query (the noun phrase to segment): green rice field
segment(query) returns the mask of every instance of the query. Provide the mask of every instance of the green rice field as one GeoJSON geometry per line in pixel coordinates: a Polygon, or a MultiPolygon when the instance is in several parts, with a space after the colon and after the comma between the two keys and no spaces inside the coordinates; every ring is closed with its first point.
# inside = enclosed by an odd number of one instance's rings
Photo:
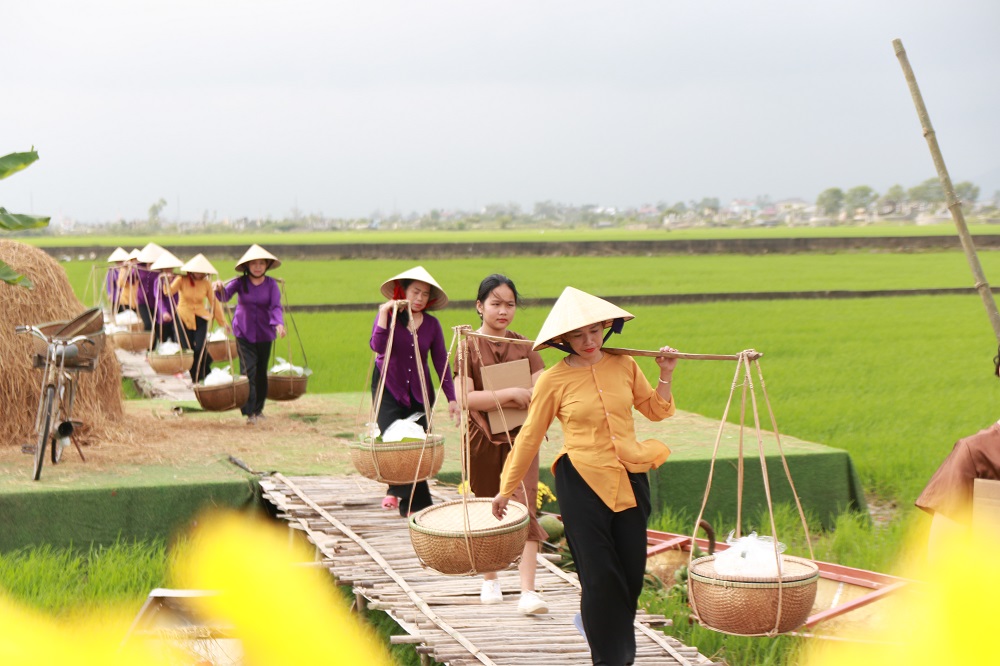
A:
{"type": "MultiPolygon", "coordinates": [[[[928,225],[885,223],[857,226],[799,227],[698,227],[668,230],[663,228],[641,229],[612,228],[608,229],[578,228],[519,228],[504,230],[492,228],[469,230],[355,230],[279,233],[264,233],[251,230],[226,233],[198,233],[192,230],[182,234],[157,234],[153,239],[149,234],[131,235],[126,231],[119,234],[25,236],[19,240],[42,247],[72,247],[103,246],[112,249],[117,246],[143,247],[150,239],[165,247],[196,245],[246,245],[248,235],[267,245],[300,244],[403,243],[527,242],[550,241],[599,241],[669,239],[680,240],[700,239],[785,238],[789,237],[804,238],[952,235],[956,230],[951,222],[928,225]]],[[[967,226],[972,234],[1000,234],[999,225],[980,223],[970,218],[967,226]]]]}

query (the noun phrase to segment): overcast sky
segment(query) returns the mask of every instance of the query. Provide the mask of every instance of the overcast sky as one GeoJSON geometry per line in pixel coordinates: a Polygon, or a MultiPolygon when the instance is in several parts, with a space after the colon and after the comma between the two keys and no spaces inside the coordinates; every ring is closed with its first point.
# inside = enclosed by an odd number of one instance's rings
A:
{"type": "Polygon", "coordinates": [[[293,210],[345,217],[516,202],[528,210],[538,201],[625,207],[648,203],[757,197],[814,199],[826,187],[914,185],[936,174],[891,42],[903,39],[954,182],[971,180],[988,199],[1000,186],[1000,6],[997,0],[738,0],[530,1],[440,0],[270,1],[250,0],[2,0],[3,54],[0,81],[0,154],[36,147],[42,159],[26,171],[0,182],[0,204],[11,210],[88,221],[143,218],[162,196],[167,219],[285,216],[293,210]]]}

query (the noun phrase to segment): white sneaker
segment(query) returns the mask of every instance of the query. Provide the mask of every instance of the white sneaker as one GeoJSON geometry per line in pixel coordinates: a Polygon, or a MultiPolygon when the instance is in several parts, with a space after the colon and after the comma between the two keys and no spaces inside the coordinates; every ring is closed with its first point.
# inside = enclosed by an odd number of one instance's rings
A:
{"type": "Polygon", "coordinates": [[[503,596],[498,578],[491,580],[484,580],[480,596],[481,604],[497,604],[502,602],[503,596]]]}
{"type": "Polygon", "coordinates": [[[518,610],[524,614],[543,614],[548,612],[548,606],[542,597],[534,591],[522,591],[520,597],[518,604],[518,610]]]}

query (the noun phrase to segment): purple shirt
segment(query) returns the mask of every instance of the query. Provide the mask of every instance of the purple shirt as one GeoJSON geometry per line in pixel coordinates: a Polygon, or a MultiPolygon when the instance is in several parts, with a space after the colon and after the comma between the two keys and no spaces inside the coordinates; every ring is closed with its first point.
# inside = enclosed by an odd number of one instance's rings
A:
{"type": "MultiPolygon", "coordinates": [[[[398,317],[385,385],[395,400],[402,405],[408,407],[414,402],[423,405],[423,400],[411,332],[402,323],[398,317]]],[[[427,384],[428,397],[432,396],[433,388],[427,360],[429,350],[441,382],[444,394],[449,402],[455,400],[455,391],[451,373],[448,366],[447,355],[443,332],[439,321],[432,315],[424,313],[422,322],[417,332],[420,359],[427,384]]],[[[376,316],[370,341],[370,348],[377,353],[376,365],[382,373],[386,351],[388,346],[389,330],[378,326],[378,316],[376,316]]]]}
{"type": "Polygon", "coordinates": [[[119,268],[113,267],[108,269],[105,282],[105,289],[112,305],[117,305],[119,297],[120,290],[118,286],[119,268]]]}
{"type": "Polygon", "coordinates": [[[138,277],[137,304],[152,304],[155,308],[157,301],[157,284],[159,273],[158,271],[152,271],[140,266],[135,269],[135,273],[138,277]]]}
{"type": "Polygon", "coordinates": [[[254,285],[247,276],[242,276],[231,280],[225,285],[221,300],[228,302],[234,294],[238,294],[237,304],[232,323],[234,335],[251,343],[273,341],[276,337],[275,327],[284,324],[280,290],[277,281],[266,275],[261,285],[254,285]]]}

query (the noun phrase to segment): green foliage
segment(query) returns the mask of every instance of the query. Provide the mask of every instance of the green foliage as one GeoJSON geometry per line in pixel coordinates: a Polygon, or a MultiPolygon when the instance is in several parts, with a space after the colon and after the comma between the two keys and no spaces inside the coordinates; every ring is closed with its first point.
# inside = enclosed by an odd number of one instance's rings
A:
{"type": "Polygon", "coordinates": [[[878,195],[873,189],[866,185],[852,187],[844,194],[844,207],[850,216],[853,216],[856,210],[862,209],[867,211],[870,206],[878,199],[878,195]]]}
{"type": "Polygon", "coordinates": [[[828,216],[834,216],[840,213],[844,204],[844,192],[839,188],[834,187],[825,190],[819,194],[816,201],[816,205],[822,213],[828,216]]]}
{"type": "Polygon", "coordinates": [[[152,588],[165,586],[167,578],[166,547],[162,541],[149,542],[119,542],[107,547],[92,548],[85,552],[68,549],[58,549],[47,545],[0,554],[0,585],[11,598],[24,605],[55,616],[69,617],[101,608],[123,605],[133,607],[137,611],[152,588]]]}
{"type": "MultiPolygon", "coordinates": [[[[0,206],[0,229],[11,231],[21,231],[46,226],[51,218],[12,213],[0,206]]],[[[5,178],[26,168],[38,159],[38,155],[33,146],[31,151],[23,153],[13,153],[0,157],[0,181],[5,178]]],[[[5,262],[0,261],[0,280],[9,284],[16,284],[30,289],[33,285],[26,277],[19,274],[8,266],[5,262]]]]}

